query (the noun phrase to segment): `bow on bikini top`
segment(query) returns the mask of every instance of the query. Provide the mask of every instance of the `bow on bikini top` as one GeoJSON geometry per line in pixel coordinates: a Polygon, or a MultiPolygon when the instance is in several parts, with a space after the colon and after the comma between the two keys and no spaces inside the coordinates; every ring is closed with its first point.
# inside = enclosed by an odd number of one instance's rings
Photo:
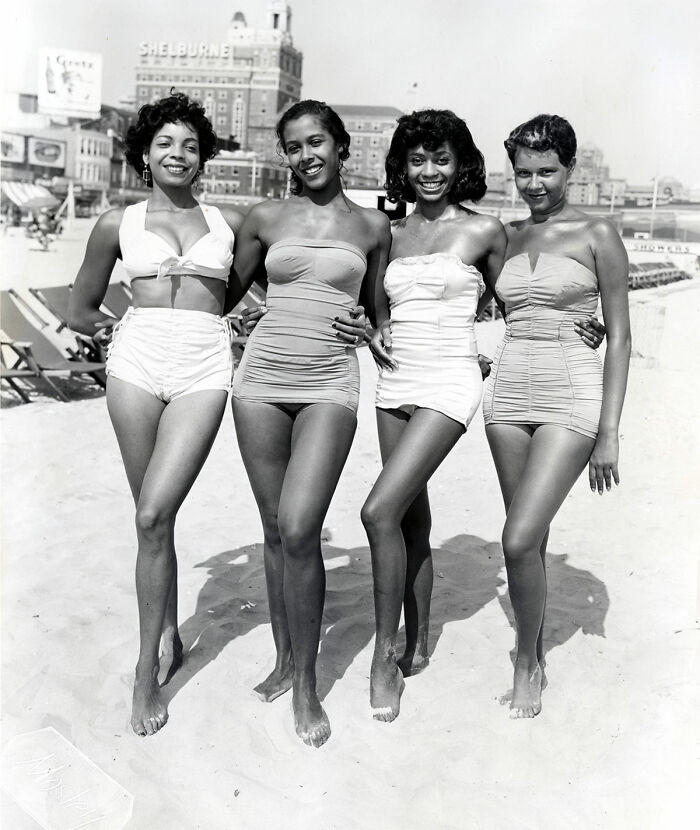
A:
{"type": "Polygon", "coordinates": [[[125,208],[119,231],[120,247],[124,268],[130,280],[139,277],[156,276],[159,280],[179,275],[197,275],[227,281],[233,257],[234,234],[218,209],[210,205],[200,205],[209,231],[181,255],[177,254],[172,245],[158,234],[144,228],[148,202],[144,201],[125,208]]]}

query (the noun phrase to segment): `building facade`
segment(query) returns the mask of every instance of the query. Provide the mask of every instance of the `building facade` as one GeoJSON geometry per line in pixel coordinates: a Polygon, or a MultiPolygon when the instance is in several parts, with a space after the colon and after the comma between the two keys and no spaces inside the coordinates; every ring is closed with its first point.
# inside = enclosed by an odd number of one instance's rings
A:
{"type": "Polygon", "coordinates": [[[284,198],[287,193],[288,170],[279,163],[267,161],[261,161],[257,153],[250,151],[229,151],[221,150],[215,158],[208,162],[199,184],[202,200],[211,203],[225,205],[246,205],[267,198],[284,198]]]}
{"type": "Polygon", "coordinates": [[[396,125],[397,119],[404,113],[395,107],[351,105],[331,105],[343,121],[347,130],[351,137],[350,157],[345,163],[344,177],[347,188],[382,188],[385,181],[385,170],[384,163],[396,125]]]}
{"type": "Polygon", "coordinates": [[[294,47],[291,32],[291,8],[282,0],[273,0],[267,4],[266,26],[262,28],[249,27],[242,12],[235,13],[222,40],[208,43],[188,42],[142,42],[139,46],[139,62],[136,68],[136,101],[138,107],[169,94],[172,87],[189,95],[202,103],[217,133],[223,137],[233,136],[242,149],[258,153],[261,161],[275,159],[276,139],[274,129],[279,113],[300,99],[302,83],[302,53],[294,47]]]}

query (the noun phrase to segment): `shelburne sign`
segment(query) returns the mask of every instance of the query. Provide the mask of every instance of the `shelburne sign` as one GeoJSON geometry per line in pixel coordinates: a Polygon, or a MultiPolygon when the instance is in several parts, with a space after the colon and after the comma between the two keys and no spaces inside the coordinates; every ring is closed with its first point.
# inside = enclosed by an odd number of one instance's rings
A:
{"type": "Polygon", "coordinates": [[[139,56],[144,57],[181,57],[230,58],[233,54],[233,46],[229,43],[181,42],[140,42],[139,47],[139,56]]]}

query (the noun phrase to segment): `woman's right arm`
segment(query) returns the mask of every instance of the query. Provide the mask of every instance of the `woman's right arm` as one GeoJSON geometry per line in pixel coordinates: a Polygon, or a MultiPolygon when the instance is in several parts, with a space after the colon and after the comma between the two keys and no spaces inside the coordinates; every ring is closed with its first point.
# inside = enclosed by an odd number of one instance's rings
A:
{"type": "Polygon", "coordinates": [[[99,218],[90,235],[83,262],[79,270],[70,295],[68,310],[68,323],[73,331],[93,337],[101,330],[116,324],[117,320],[101,311],[100,306],[104,298],[116,260],[121,257],[119,245],[119,231],[123,210],[109,210],[99,218]]]}
{"type": "Polygon", "coordinates": [[[261,203],[250,210],[236,236],[233,265],[230,273],[223,313],[228,314],[242,299],[257,276],[261,277],[264,259],[264,246],[260,238],[260,229],[263,225],[270,206],[269,203],[261,203]]]}

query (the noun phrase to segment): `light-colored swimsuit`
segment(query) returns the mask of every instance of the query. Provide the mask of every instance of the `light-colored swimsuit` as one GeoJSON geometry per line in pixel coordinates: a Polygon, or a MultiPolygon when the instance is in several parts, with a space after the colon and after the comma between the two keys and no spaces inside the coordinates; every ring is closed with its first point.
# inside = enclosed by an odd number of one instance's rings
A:
{"type": "Polygon", "coordinates": [[[355,350],[337,338],[332,323],[336,317],[347,314],[357,303],[367,264],[365,254],[354,245],[340,240],[289,238],[271,244],[265,262],[268,277],[267,310],[251,334],[234,380],[233,396],[242,400],[281,404],[336,403],[356,411],[359,397],[359,370],[355,350]]]}
{"type": "Polygon", "coordinates": [[[548,424],[559,425],[593,438],[597,435],[602,400],[603,376],[601,361],[596,351],[586,346],[574,329],[575,319],[590,317],[596,311],[599,293],[597,277],[590,269],[570,257],[542,252],[532,268],[527,252],[512,257],[506,262],[496,284],[496,290],[506,307],[506,332],[497,352],[485,390],[483,407],[485,423],[548,424]]]}
{"type": "MultiPolygon", "coordinates": [[[[115,328],[107,359],[106,370],[108,375],[137,386],[166,402],[193,392],[230,389],[233,369],[230,329],[221,316],[202,311],[159,307],[131,307],[115,328]]],[[[164,279],[181,275],[197,275],[227,281],[233,258],[234,235],[218,209],[213,206],[201,206],[209,231],[182,255],[178,255],[169,242],[145,227],[147,200],[125,208],[119,231],[120,248],[125,271],[131,280],[141,277],[164,279]]]]}
{"type": "Polygon", "coordinates": [[[448,253],[433,254],[395,258],[386,269],[384,285],[390,304],[392,355],[398,363],[398,370],[381,369],[376,390],[376,407],[386,409],[399,409],[412,413],[416,406],[436,410],[459,422],[466,428],[478,408],[482,393],[482,377],[478,362],[474,325],[477,302],[484,290],[482,275],[474,266],[464,264],[456,254],[448,253]]]}

